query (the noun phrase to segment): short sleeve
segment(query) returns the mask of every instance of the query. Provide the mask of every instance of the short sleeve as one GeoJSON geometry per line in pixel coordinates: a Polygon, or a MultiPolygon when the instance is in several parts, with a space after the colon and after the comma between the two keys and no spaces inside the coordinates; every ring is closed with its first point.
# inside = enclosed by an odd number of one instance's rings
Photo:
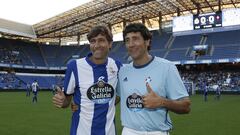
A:
{"type": "Polygon", "coordinates": [[[165,87],[167,95],[167,98],[175,100],[178,99],[185,97],[189,96],[188,95],[187,91],[183,83],[178,71],[176,67],[172,62],[169,66],[168,71],[168,73],[166,77],[165,87]]]}
{"type": "Polygon", "coordinates": [[[64,91],[65,95],[70,95],[74,93],[75,83],[74,68],[76,68],[76,60],[74,60],[70,61],[67,65],[67,67],[64,80],[64,91]]]}

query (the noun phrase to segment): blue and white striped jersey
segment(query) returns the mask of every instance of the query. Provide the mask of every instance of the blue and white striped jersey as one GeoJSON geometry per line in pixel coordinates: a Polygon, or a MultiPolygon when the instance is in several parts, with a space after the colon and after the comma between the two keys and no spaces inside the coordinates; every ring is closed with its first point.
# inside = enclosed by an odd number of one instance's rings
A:
{"type": "Polygon", "coordinates": [[[111,58],[108,58],[106,63],[98,65],[95,64],[90,61],[89,58],[92,54],[89,54],[87,57],[69,62],[65,76],[64,87],[64,91],[65,95],[73,95],[73,101],[80,106],[79,107],[78,111],[74,112],[72,118],[71,131],[71,135],[115,135],[115,126],[114,122],[115,110],[115,103],[116,93],[117,77],[119,69],[121,65],[120,63],[115,61],[111,58]]]}

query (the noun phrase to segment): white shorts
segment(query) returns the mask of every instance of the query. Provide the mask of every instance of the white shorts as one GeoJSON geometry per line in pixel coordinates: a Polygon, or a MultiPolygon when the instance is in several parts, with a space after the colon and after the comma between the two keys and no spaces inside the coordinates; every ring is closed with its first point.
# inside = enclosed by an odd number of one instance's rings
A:
{"type": "Polygon", "coordinates": [[[124,127],[122,131],[122,135],[170,135],[168,131],[165,132],[161,131],[154,131],[150,132],[146,131],[139,131],[125,127],[124,127]]]}

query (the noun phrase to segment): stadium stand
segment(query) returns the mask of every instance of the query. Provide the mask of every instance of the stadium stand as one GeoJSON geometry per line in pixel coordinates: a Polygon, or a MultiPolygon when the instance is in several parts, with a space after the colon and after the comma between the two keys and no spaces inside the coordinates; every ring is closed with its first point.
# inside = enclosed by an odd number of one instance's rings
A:
{"type": "Polygon", "coordinates": [[[41,89],[51,89],[52,84],[58,85],[59,86],[63,86],[63,75],[55,74],[56,75],[50,74],[47,75],[45,74],[24,73],[15,73],[1,72],[0,75],[0,89],[26,89],[26,87],[27,83],[31,84],[34,80],[37,80],[41,89]]]}
{"type": "MultiPolygon", "coordinates": [[[[212,13],[217,12],[214,10],[220,10],[228,8],[235,8],[239,7],[239,2],[223,0],[222,2],[210,1],[172,1],[151,0],[147,1],[141,0],[132,0],[128,1],[114,0],[106,3],[101,1],[93,1],[64,13],[31,26],[18,23],[2,19],[0,19],[0,34],[4,33],[4,37],[0,37],[0,65],[1,71],[6,71],[5,67],[21,72],[2,72],[0,75],[1,79],[0,88],[21,89],[25,88],[25,83],[31,82],[35,79],[39,81],[40,87],[46,89],[51,88],[51,84],[61,84],[64,78],[59,79],[58,75],[62,76],[62,74],[66,68],[67,62],[72,59],[81,58],[87,55],[90,51],[89,44],[79,45],[75,45],[65,46],[65,42],[61,42],[65,38],[71,38],[80,43],[80,39],[85,39],[86,34],[91,27],[97,24],[105,24],[110,27],[114,34],[121,32],[125,24],[132,22],[144,22],[148,27],[155,28],[159,28],[156,30],[152,30],[152,44],[150,54],[164,58],[174,62],[180,67],[189,64],[193,67],[203,64],[215,64],[224,65],[224,63],[229,63],[233,65],[240,62],[240,28],[216,32],[211,29],[210,32],[177,36],[172,33],[172,18],[187,14],[212,13]],[[196,55],[193,49],[193,45],[208,45],[208,49],[206,55],[196,55]],[[47,40],[55,44],[53,45],[46,45],[47,40]],[[36,70],[30,73],[24,70],[36,70]],[[45,74],[38,74],[39,70],[45,74]],[[54,70],[56,74],[51,73],[54,70]],[[25,71],[20,71],[22,69],[25,71]]],[[[132,60],[128,55],[123,41],[118,41],[113,43],[109,56],[124,63],[128,63],[132,60]]],[[[202,71],[197,74],[193,71],[190,75],[184,73],[183,78],[195,78],[188,80],[200,85],[196,79],[199,73],[201,81],[204,75],[208,75],[215,80],[219,79],[223,81],[227,71],[219,70],[224,73],[219,73],[202,71]],[[221,78],[214,77],[217,74],[221,74],[221,78]]],[[[239,69],[236,72],[231,74],[231,80],[235,80],[233,84],[229,84],[230,87],[234,86],[234,89],[239,89],[239,69]]]]}
{"type": "MultiPolygon", "coordinates": [[[[17,40],[7,39],[0,38],[0,49],[1,63],[10,64],[24,65],[46,67],[57,67],[66,66],[66,64],[69,60],[75,58],[72,56],[77,56],[77,58],[81,58],[87,55],[89,51],[89,45],[87,44],[79,46],[67,46],[49,45],[39,44],[17,40]]],[[[174,38],[172,44],[167,49],[166,44],[169,42],[171,35],[170,33],[164,33],[159,35],[158,31],[153,31],[153,36],[152,47],[150,51],[151,54],[157,56],[165,58],[172,61],[186,60],[190,60],[195,59],[189,55],[192,50],[192,46],[201,43],[203,36],[200,34],[196,35],[180,36],[174,38]]],[[[240,42],[238,38],[231,38],[236,34],[240,35],[240,30],[232,31],[213,33],[204,36],[207,39],[205,43],[211,45],[211,53],[207,55],[198,57],[197,60],[206,59],[236,58],[240,58],[240,42]]],[[[1,74],[1,88],[10,88],[24,89],[26,84],[35,80],[38,80],[41,87],[45,89],[51,88],[51,84],[55,84],[58,82],[56,76],[57,75],[45,75],[36,76],[38,75],[1,74]]],[[[128,63],[129,61],[128,55],[125,47],[123,41],[113,42],[113,46],[110,52],[110,57],[111,57],[124,63],[128,63]]],[[[227,86],[237,89],[239,89],[239,83],[233,81],[233,83],[227,86]]],[[[232,80],[239,80],[239,76],[235,78],[232,78],[232,80]]],[[[199,86],[199,82],[195,82],[195,80],[191,80],[197,84],[199,86]]],[[[207,74],[206,73],[202,73],[201,77],[202,76],[207,74]]],[[[193,74],[192,76],[197,76],[193,74]]],[[[220,79],[223,80],[224,78],[220,79]]]]}
{"type": "Polygon", "coordinates": [[[171,34],[171,33],[164,32],[161,34],[160,35],[159,31],[155,30],[153,31],[152,32],[152,44],[151,49],[154,50],[162,49],[166,48],[167,43],[170,38],[171,34]]]}
{"type": "MultiPolygon", "coordinates": [[[[75,55],[81,58],[85,56],[90,52],[89,45],[85,44],[80,46],[64,46],[52,45],[52,46],[21,41],[17,41],[8,39],[1,38],[0,40],[1,62],[2,63],[12,63],[8,60],[3,60],[11,57],[15,64],[21,64],[33,66],[47,66],[51,67],[66,66],[67,61],[71,59],[75,55]],[[19,53],[14,55],[11,52],[19,53]]],[[[160,36],[157,31],[153,31],[153,35],[152,46],[150,52],[153,55],[162,57],[172,61],[195,59],[191,56],[192,46],[201,44],[202,39],[202,35],[198,34],[196,35],[178,36],[174,38],[172,44],[168,46],[170,48],[166,48],[166,45],[170,39],[170,33],[164,33],[160,36]]],[[[207,55],[203,56],[199,56],[198,59],[208,59],[231,58],[238,58],[240,54],[239,53],[240,48],[239,45],[240,42],[238,38],[231,38],[235,35],[240,35],[240,30],[235,31],[230,31],[224,32],[212,33],[206,36],[207,38],[205,44],[208,44],[211,48],[211,53],[207,55]]],[[[124,63],[128,63],[128,57],[126,49],[122,41],[118,41],[113,43],[113,48],[111,49],[110,56],[124,63]]]]}
{"type": "Polygon", "coordinates": [[[204,82],[207,82],[209,87],[209,91],[214,91],[213,87],[214,85],[218,85],[220,86],[222,91],[239,91],[240,93],[240,72],[236,71],[230,71],[223,70],[219,71],[186,71],[181,73],[181,76],[184,82],[193,82],[195,86],[194,86],[196,90],[203,91],[203,86],[204,82]]]}

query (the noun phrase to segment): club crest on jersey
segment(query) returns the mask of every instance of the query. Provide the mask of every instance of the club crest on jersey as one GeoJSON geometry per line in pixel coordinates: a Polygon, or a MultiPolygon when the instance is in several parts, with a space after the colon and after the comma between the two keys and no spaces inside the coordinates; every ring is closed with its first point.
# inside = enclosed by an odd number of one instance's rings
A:
{"type": "Polygon", "coordinates": [[[150,83],[152,81],[151,78],[152,77],[148,77],[145,79],[145,83],[150,83]]]}
{"type": "Polygon", "coordinates": [[[135,112],[138,111],[142,110],[144,106],[143,105],[143,101],[142,96],[139,95],[135,93],[133,93],[133,94],[127,97],[126,104],[127,106],[130,110],[135,112]]]}
{"type": "Polygon", "coordinates": [[[102,76],[98,78],[98,82],[94,84],[90,87],[88,88],[87,92],[87,96],[89,99],[97,104],[103,104],[107,103],[111,100],[114,95],[114,88],[109,84],[104,81],[104,77],[102,76]]]}
{"type": "Polygon", "coordinates": [[[110,67],[109,69],[111,74],[116,74],[116,71],[112,68],[114,67],[110,67]]]}

